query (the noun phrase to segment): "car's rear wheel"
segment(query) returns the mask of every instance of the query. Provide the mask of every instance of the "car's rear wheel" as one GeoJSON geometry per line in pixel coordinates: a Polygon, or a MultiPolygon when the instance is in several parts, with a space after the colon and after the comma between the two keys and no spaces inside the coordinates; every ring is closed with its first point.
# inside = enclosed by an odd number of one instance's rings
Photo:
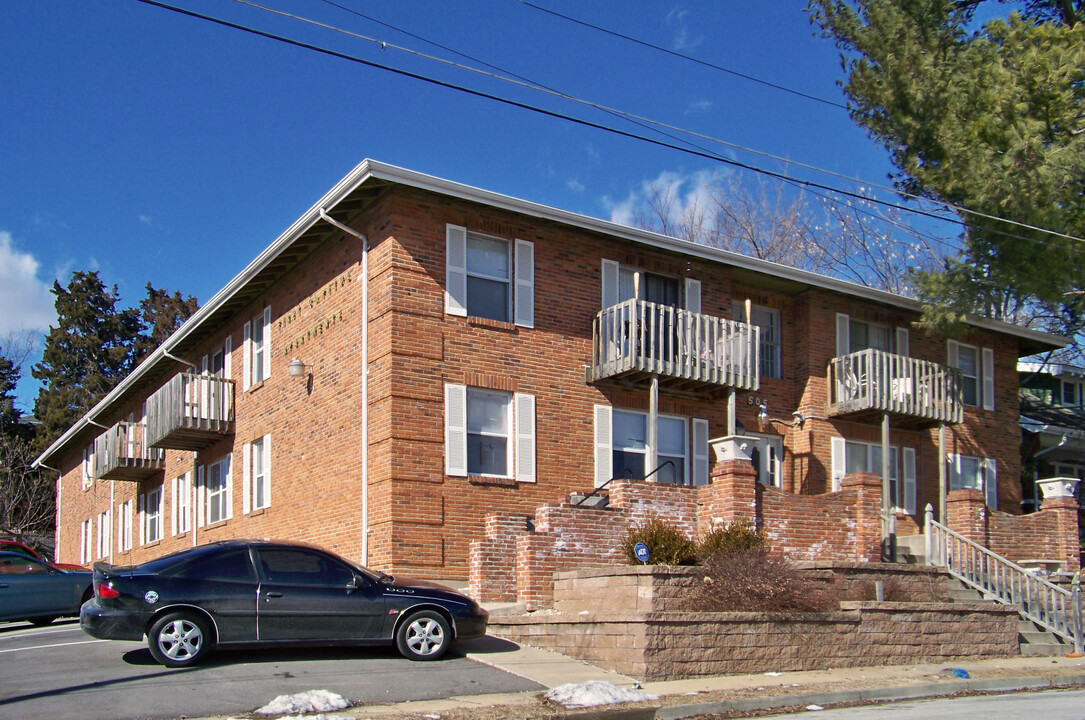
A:
{"type": "Polygon", "coordinates": [[[45,616],[41,617],[29,618],[28,620],[32,625],[41,627],[42,626],[46,626],[52,623],[56,618],[55,616],[45,616]]]}
{"type": "Polygon", "coordinates": [[[147,636],[150,651],[155,660],[167,667],[187,667],[201,662],[213,648],[213,640],[209,624],[205,618],[190,612],[176,612],[164,615],[153,624],[147,636]]]}
{"type": "Polygon", "coordinates": [[[453,640],[448,621],[436,610],[422,610],[410,615],[401,622],[396,633],[396,644],[399,651],[404,657],[413,660],[436,660],[444,655],[453,640]]]}

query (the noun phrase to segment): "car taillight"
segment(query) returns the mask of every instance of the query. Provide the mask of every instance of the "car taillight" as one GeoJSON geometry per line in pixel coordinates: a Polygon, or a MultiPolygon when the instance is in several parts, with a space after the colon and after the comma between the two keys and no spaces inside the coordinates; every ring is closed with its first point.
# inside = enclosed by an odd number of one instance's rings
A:
{"type": "Polygon", "coordinates": [[[100,598],[115,598],[120,596],[120,592],[117,590],[105,584],[99,584],[97,588],[97,593],[100,598]]]}

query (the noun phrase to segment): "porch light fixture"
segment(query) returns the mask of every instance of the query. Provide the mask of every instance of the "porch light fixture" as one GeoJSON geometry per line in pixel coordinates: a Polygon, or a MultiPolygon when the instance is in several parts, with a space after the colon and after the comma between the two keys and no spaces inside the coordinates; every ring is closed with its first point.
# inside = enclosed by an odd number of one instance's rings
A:
{"type": "Polygon", "coordinates": [[[776,418],[770,418],[766,404],[762,403],[759,407],[757,418],[759,428],[762,432],[768,428],[772,422],[777,422],[790,427],[795,427],[801,429],[806,419],[801,411],[794,411],[792,414],[792,421],[787,421],[776,418]]]}
{"type": "Polygon", "coordinates": [[[311,375],[313,365],[304,363],[297,358],[293,358],[288,366],[289,375],[294,378],[304,378],[307,374],[311,375]]]}

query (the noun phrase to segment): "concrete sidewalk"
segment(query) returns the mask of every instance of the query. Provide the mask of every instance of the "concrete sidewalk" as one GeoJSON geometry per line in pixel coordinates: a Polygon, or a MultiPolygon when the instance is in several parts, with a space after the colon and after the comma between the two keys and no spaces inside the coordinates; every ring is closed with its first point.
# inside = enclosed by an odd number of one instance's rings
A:
{"type": "MultiPolygon", "coordinates": [[[[717,677],[643,683],[552,652],[488,637],[462,644],[468,658],[524,677],[548,688],[594,680],[608,681],[619,687],[636,688],[659,699],[616,706],[598,706],[587,710],[569,711],[579,718],[601,716],[676,719],[705,714],[742,710],[931,697],[969,691],[1008,691],[1085,684],[1085,658],[1025,657],[959,662],[952,665],[902,665],[717,677]],[[956,667],[968,672],[970,679],[958,678],[952,671],[956,667]]],[[[341,712],[360,718],[429,717],[485,719],[562,715],[562,708],[541,702],[542,692],[524,693],[461,696],[429,701],[355,707],[341,712]]]]}

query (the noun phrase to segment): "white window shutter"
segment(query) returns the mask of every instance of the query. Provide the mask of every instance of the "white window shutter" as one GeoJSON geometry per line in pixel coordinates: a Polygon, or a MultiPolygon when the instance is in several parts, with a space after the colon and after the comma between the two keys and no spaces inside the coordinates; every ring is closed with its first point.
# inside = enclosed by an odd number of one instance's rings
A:
{"type": "Polygon", "coordinates": [[[225,339],[223,349],[224,353],[223,362],[223,375],[226,380],[232,379],[232,361],[231,357],[232,353],[232,336],[227,336],[225,339]]]}
{"type": "Polygon", "coordinates": [[[605,309],[618,304],[619,290],[619,263],[611,260],[603,259],[601,271],[601,308],[605,309]]]}
{"type": "Polygon", "coordinates": [[[896,354],[907,358],[910,354],[909,349],[909,330],[905,327],[898,327],[896,330],[896,354]]]}
{"type": "Polygon", "coordinates": [[[208,374],[209,368],[208,355],[202,355],[201,364],[201,370],[202,374],[208,374]]]}
{"type": "Polygon", "coordinates": [[[171,536],[175,536],[177,534],[178,508],[178,481],[175,476],[171,481],[171,536]]]}
{"type": "Polygon", "coordinates": [[[915,515],[917,511],[916,504],[917,497],[916,486],[916,457],[914,448],[906,447],[903,450],[903,506],[906,513],[910,515],[915,515]]]}
{"type": "Polygon", "coordinates": [[[947,340],[947,363],[950,367],[957,368],[959,363],[959,345],[958,341],[950,339],[951,340],[947,340]]]}
{"type": "Polygon", "coordinates": [[[466,385],[445,384],[445,438],[446,460],[446,474],[450,476],[467,476],[467,405],[466,385]]]}
{"type": "Polygon", "coordinates": [[[263,312],[263,343],[264,351],[262,356],[263,360],[263,379],[266,380],[271,377],[272,341],[271,333],[272,327],[272,311],[270,306],[266,306],[263,312]]]}
{"type": "Polygon", "coordinates": [[[515,468],[515,477],[518,482],[536,482],[536,427],[535,396],[528,394],[516,393],[514,397],[514,405],[516,429],[515,468]]]}
{"type": "Polygon", "coordinates": [[[709,448],[709,423],[707,419],[693,418],[692,423],[692,454],[693,486],[700,486],[708,485],[710,477],[709,448]]]}
{"type": "Polygon", "coordinates": [[[836,357],[843,357],[849,354],[850,350],[850,319],[849,315],[841,313],[836,313],[836,357]]]}
{"type": "Polygon", "coordinates": [[[831,447],[832,491],[837,491],[841,489],[842,485],[842,481],[846,473],[846,442],[844,438],[840,437],[831,437],[831,447]]]}
{"type": "Polygon", "coordinates": [[[594,412],[595,478],[595,486],[599,487],[611,479],[613,475],[612,434],[612,407],[607,405],[594,405],[594,412]]]}
{"type": "Polygon", "coordinates": [[[264,483],[264,507],[270,507],[271,503],[272,474],[271,461],[271,435],[269,434],[264,436],[263,441],[263,466],[265,482],[264,483]]]}
{"type": "Polygon", "coordinates": [[[233,515],[233,497],[232,474],[232,453],[228,453],[223,463],[223,475],[225,479],[226,505],[226,520],[232,519],[233,515]]]}
{"type": "Polygon", "coordinates": [[[243,326],[243,391],[247,391],[251,384],[252,342],[251,322],[246,322],[243,326]]]}
{"type": "Polygon", "coordinates": [[[701,313],[701,281],[690,278],[685,278],[685,309],[690,312],[701,313]]]}
{"type": "Polygon", "coordinates": [[[249,514],[251,507],[250,495],[251,467],[254,464],[252,458],[252,447],[250,443],[244,443],[242,446],[242,474],[243,496],[243,515],[249,514]]]}
{"type": "Polygon", "coordinates": [[[205,466],[200,466],[197,473],[196,502],[196,527],[203,527],[205,523],[205,503],[204,499],[205,491],[205,476],[206,470],[205,466]]]}
{"type": "Polygon", "coordinates": [[[997,479],[996,460],[992,458],[985,459],[984,478],[984,487],[986,504],[993,509],[998,510],[998,486],[997,479]]]}
{"type": "Polygon", "coordinates": [[[465,227],[448,224],[446,228],[446,278],[445,309],[448,314],[467,317],[467,232],[465,227]]]}
{"type": "Polygon", "coordinates": [[[982,350],[982,391],[983,395],[982,402],[984,410],[995,410],[994,353],[992,348],[984,347],[982,350]]]}
{"type": "Polygon", "coordinates": [[[515,243],[515,279],[514,320],[516,325],[526,327],[534,327],[534,242],[517,239],[515,243]]]}
{"type": "Polygon", "coordinates": [[[138,542],[140,546],[145,544],[144,530],[146,509],[146,494],[139,494],[138,519],[138,524],[139,528],[138,537],[138,542]]]}

